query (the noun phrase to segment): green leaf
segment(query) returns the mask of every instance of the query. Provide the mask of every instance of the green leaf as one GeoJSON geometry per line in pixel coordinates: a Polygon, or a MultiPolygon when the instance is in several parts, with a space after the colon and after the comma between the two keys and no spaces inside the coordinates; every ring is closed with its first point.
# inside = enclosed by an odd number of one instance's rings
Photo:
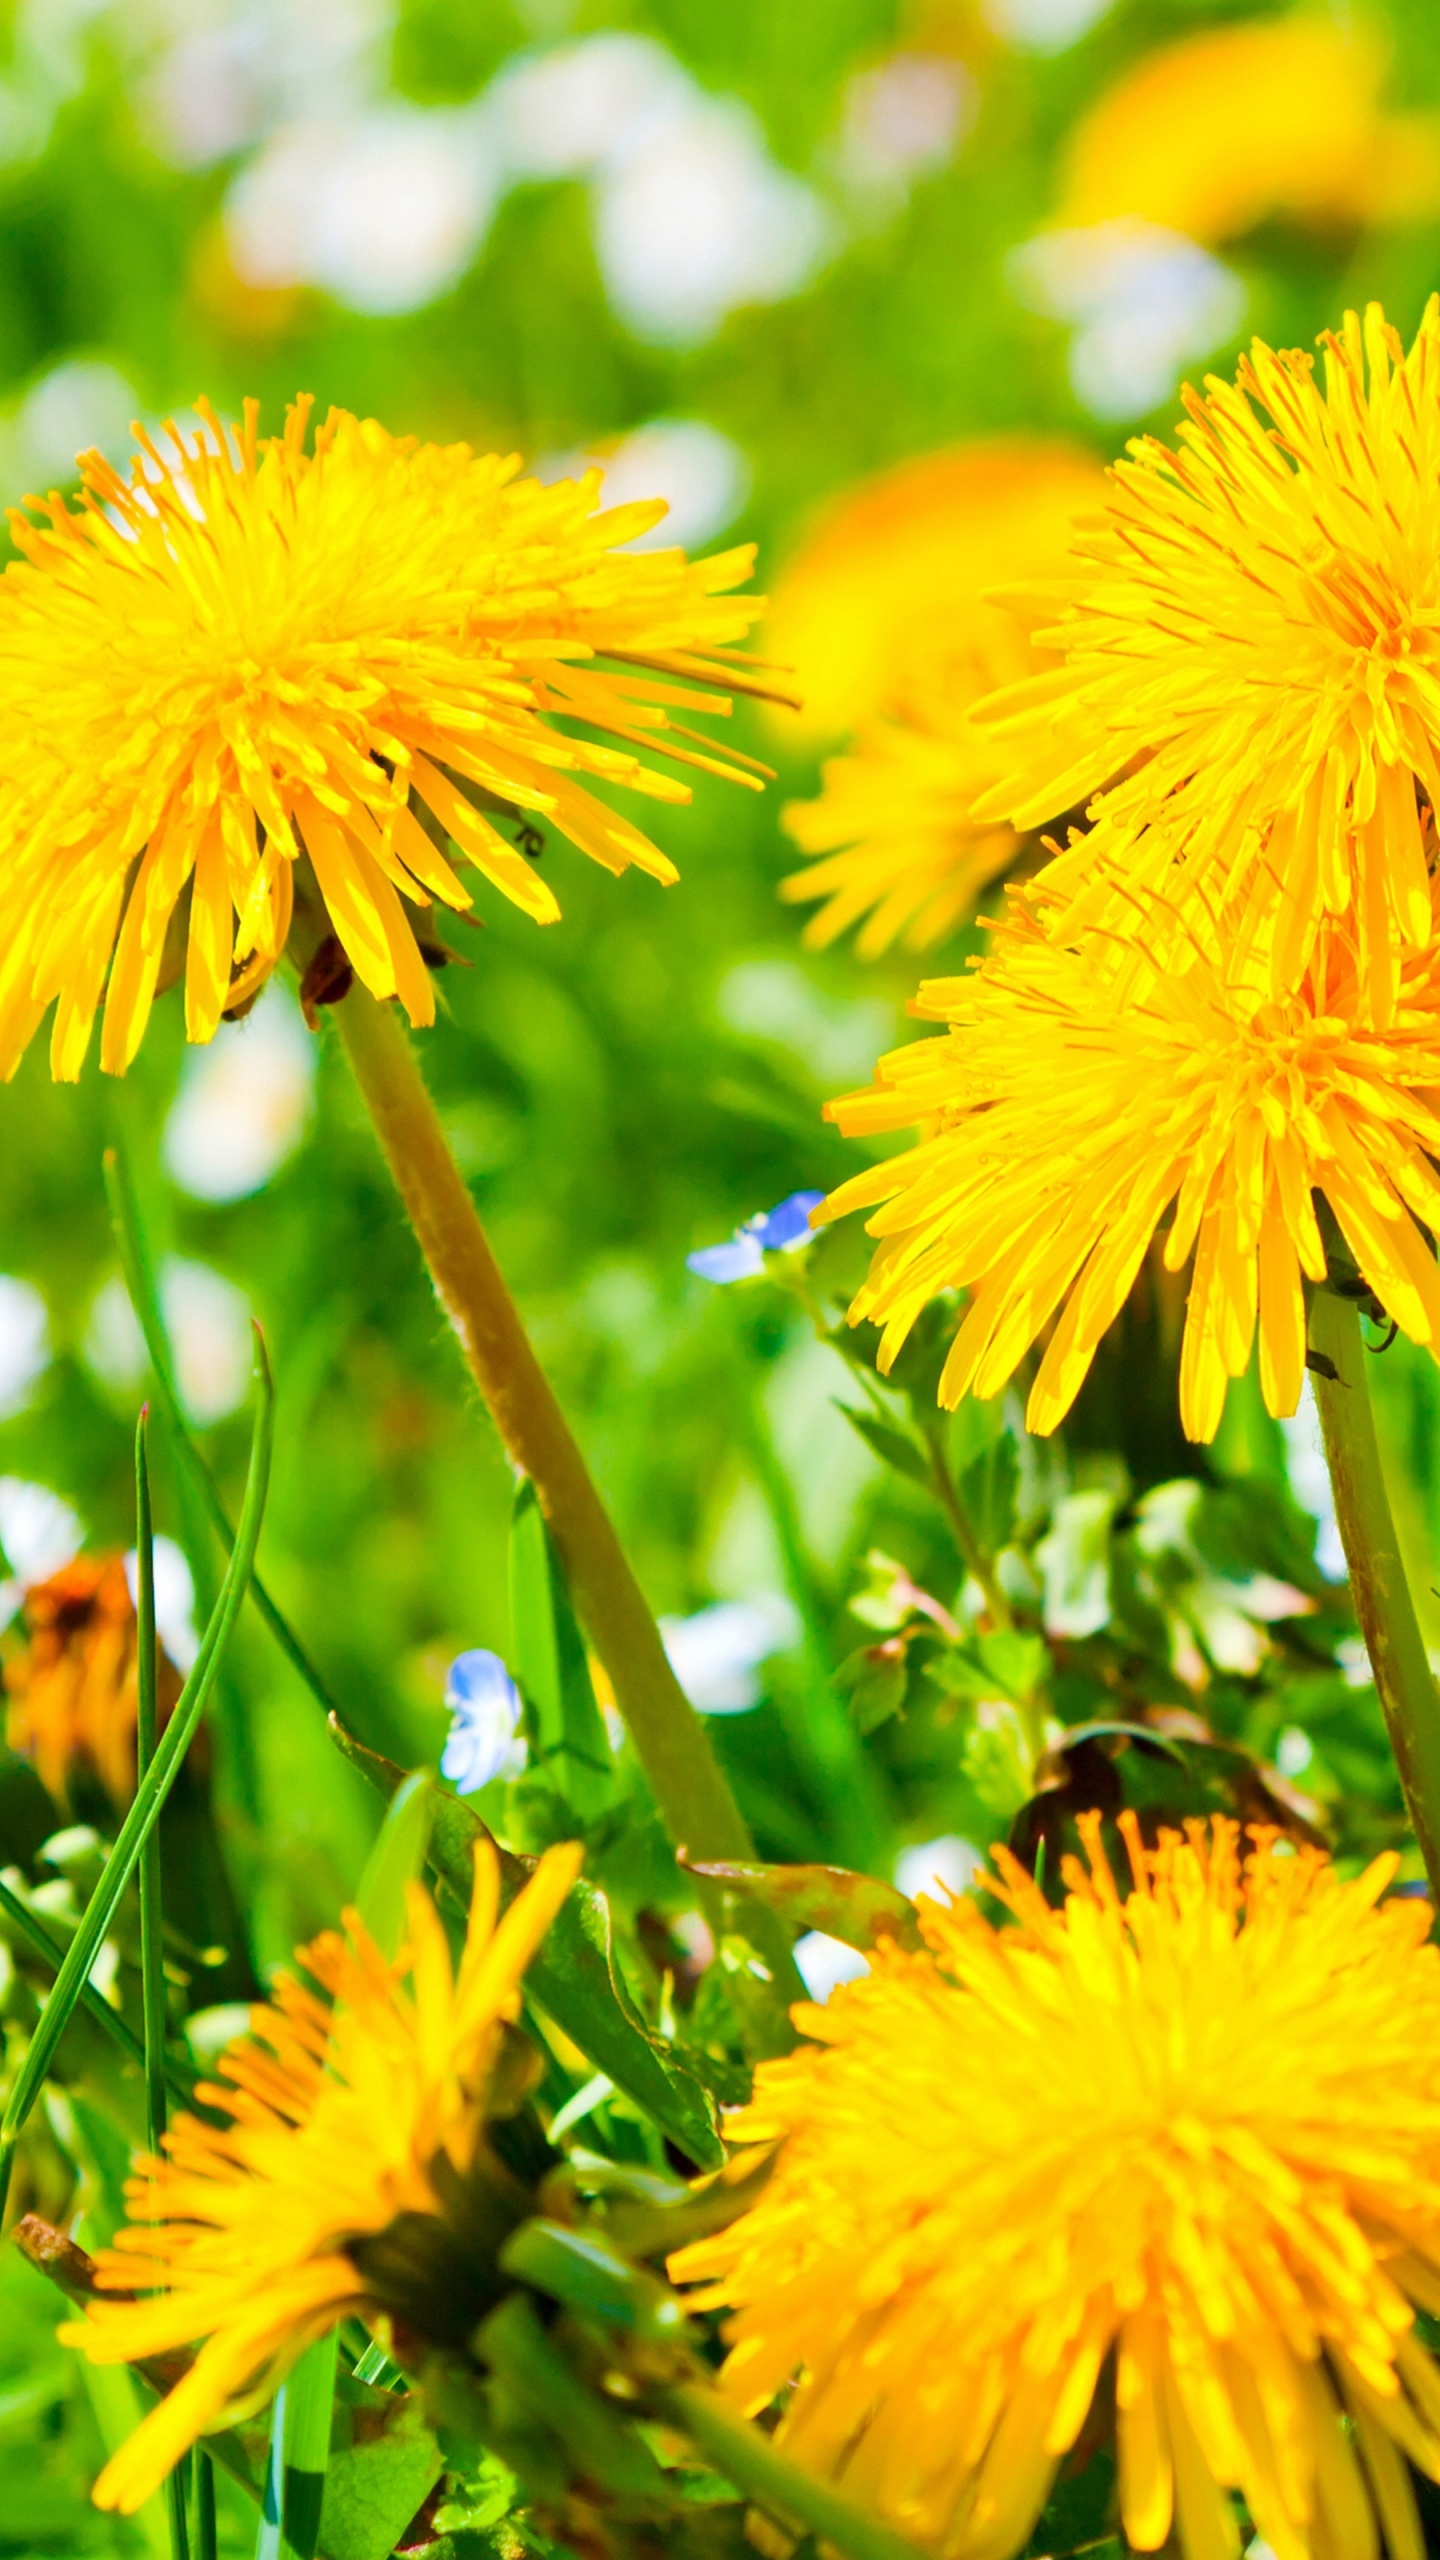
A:
{"type": "MultiPolygon", "coordinates": [[[[671,2044],[652,2032],[632,2007],[613,1962],[609,1906],[603,1895],[583,1881],[573,1888],[528,1968],[527,1985],[540,2005],[592,2063],[653,2117],[654,2121],[701,2169],[721,2166],[724,2156],[714,2101],[702,2082],[671,2044]]],[[[434,1792],[429,1863],[467,1909],[472,1886],[474,1844],[491,1837],[482,1821],[462,1799],[434,1792]]],[[[402,1770],[357,1742],[333,1716],[330,1726],[341,1749],[384,1796],[392,1796],[405,1779],[402,1770]]],[[[507,1904],[521,1888],[535,1864],[492,1842],[500,1862],[502,1902],[507,1904]]]]}
{"type": "Polygon", "coordinates": [[[851,1717],[861,1735],[869,1735],[898,1713],[904,1702],[908,1678],[905,1646],[894,1642],[862,1648],[847,1657],[834,1674],[834,1685],[841,1693],[848,1693],[851,1717]]]}
{"type": "Polygon", "coordinates": [[[896,1887],[873,1877],[837,1867],[822,1865],[769,1865],[749,1862],[703,1863],[685,1861],[688,1870],[765,1904],[799,1931],[818,1930],[862,1950],[889,1936],[912,1948],[920,1944],[914,1906],[896,1887]]]}
{"type": "Polygon", "coordinates": [[[928,1455],[920,1444],[903,1431],[884,1422],[871,1412],[834,1399],[835,1407],[884,1464],[906,1477],[933,1490],[933,1469],[928,1455]]]}
{"type": "Polygon", "coordinates": [[[988,1558],[1009,1542],[1014,1531],[1020,1460],[1013,1435],[1006,1431],[999,1435],[959,1473],[957,1488],[960,1502],[974,1529],[976,1540],[988,1558]]]}
{"type": "Polygon", "coordinates": [[[370,1853],[356,1895],[357,1913],[383,1955],[392,1960],[400,1946],[405,1924],[405,1887],[417,1877],[425,1861],[435,1792],[427,1773],[418,1771],[405,1778],[392,1796],[379,1834],[370,1853]]]}
{"type": "Polygon", "coordinates": [[[386,2560],[440,2476],[443,2456],[417,2396],[370,2392],[351,2384],[335,2399],[319,2535],[322,2560],[386,2560]]]}
{"type": "Polygon", "coordinates": [[[612,1754],[592,1685],[585,1649],[561,1566],[531,1482],[524,1478],[516,1490],[509,1546],[509,1580],[514,1674],[532,1714],[534,1755],[556,1792],[585,1822],[601,1810],[612,1792],[612,1754]]]}

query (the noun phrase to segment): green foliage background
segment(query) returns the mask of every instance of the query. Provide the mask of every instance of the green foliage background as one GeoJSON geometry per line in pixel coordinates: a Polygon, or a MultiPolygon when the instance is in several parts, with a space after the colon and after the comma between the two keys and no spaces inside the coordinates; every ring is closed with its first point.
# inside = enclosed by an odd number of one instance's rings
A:
{"type": "MultiPolygon", "coordinates": [[[[797,1187],[827,1188],[856,1161],[819,1112],[901,1034],[912,965],[805,955],[774,883],[791,862],[776,813],[815,773],[796,756],[763,801],[716,785],[658,829],[683,871],[678,888],[609,878],[563,847],[546,855],[566,912],[545,935],[485,892],[469,970],[450,969],[424,1061],[501,1259],[657,1608],[679,1614],[752,1587],[790,1587],[808,1631],[769,1666],[766,1699],[719,1734],[766,1856],[835,1858],[886,1875],[905,1842],[1007,1821],[1015,1800],[955,1713],[965,1682],[853,1714],[831,1673],[895,1622],[847,1610],[879,1549],[950,1605],[962,1577],[932,1496],[866,1446],[833,1409],[863,1389],[782,1288],[715,1289],[686,1273],[685,1255],[797,1187]]],[[[706,419],[737,441],[754,477],[739,535],[759,541],[762,584],[829,492],[907,453],[1014,425],[1060,429],[1108,448],[1068,386],[1063,329],[1020,308],[1002,262],[1053,210],[1057,151],[1086,101],[1157,41],[1254,10],[1197,0],[1119,0],[1080,41],[1051,55],[980,44],[978,120],[952,162],[840,242],[809,288],[678,352],[639,343],[609,309],[578,183],[516,187],[461,282],[414,314],[375,319],[306,292],[275,328],[224,324],[204,264],[233,164],[177,171],[146,140],[144,15],[32,5],[8,11],[6,76],[18,95],[48,72],[54,103],[37,144],[0,163],[0,413],[65,358],[114,362],[157,416],[207,391],[225,413],[256,392],[270,428],[299,388],[418,434],[549,455],[669,414],[706,419]]],[[[156,1247],[208,1263],[242,1287],[270,1337],[279,1391],[277,1468],[261,1563],[363,1739],[407,1766],[439,1756],[445,1665],[463,1647],[510,1648],[504,1557],[512,1482],[430,1292],[328,1030],[308,1137],[263,1191],[209,1208],[166,1181],[159,1140],[185,1061],[172,999],[126,1084],[52,1088],[39,1046],[0,1099],[0,1266],[43,1292],[56,1356],[28,1406],[0,1424],[0,1470],[65,1494],[98,1544],[131,1543],[133,1405],[99,1384],[82,1351],[93,1298],[115,1268],[99,1171],[106,1138],[125,1131],[156,1247]]],[[[1217,1730],[1269,1757],[1282,1726],[1310,1731],[1313,1785],[1349,1851],[1398,1834],[1398,1806],[1371,1693],[1334,1666],[1344,1607],[1313,1573],[1313,1526],[1288,1495],[1282,1441],[1245,1381],[1210,1461],[1180,1443],[1158,1375],[1162,1327],[1142,1306],[1082,1400],[1067,1452],[1016,1451],[1033,1548],[1066,1498],[1099,1497],[1065,1534],[1092,1541],[1118,1597],[1051,1692],[1062,1721],[1083,1722],[1114,1689],[1116,1660],[1164,1641],[1123,1626],[1136,1495],[1187,1472],[1207,1486],[1202,1540],[1212,1576],[1286,1571],[1320,1602],[1311,1649],[1261,1677],[1216,1677],[1205,1708],[1217,1730]]],[[[401,0],[391,35],[394,90],[427,106],[464,103],[523,46],[617,26],[655,36],[709,89],[747,100],[782,165],[821,171],[847,79],[921,27],[887,0],[653,0],[652,6],[401,0]]],[[[244,1931],[227,1979],[260,1978],[353,1891],[377,1809],[252,1615],[228,1670],[216,1729],[215,1806],[244,1931]]],[[[49,2346],[54,2298],[10,2253],[0,2260],[0,2552],[147,2549],[146,2532],[91,2516],[83,2487],[126,2414],[49,2346]]],[[[1249,291],[1248,327],[1303,345],[1355,300],[1378,294],[1406,332],[1440,273],[1440,226],[1317,236],[1274,225],[1227,252],[1249,291]]],[[[1440,1636],[1429,1555],[1440,1516],[1440,1389],[1429,1361],[1397,1342],[1374,1372],[1419,1587],[1440,1636]]],[[[58,2196],[78,2160],[97,2228],[114,2215],[121,2158],[74,2065],[74,2102],[51,2112],[58,2196]]],[[[1394,104],[1440,108],[1440,32],[1428,0],[1391,0],[1394,104]]],[[[838,1299],[861,1268],[862,1240],[839,1236],[813,1256],[815,1283],[838,1299]]],[[[159,1524],[203,1552],[160,1446],[159,1524]]],[[[243,1415],[209,1436],[232,1497],[244,1460],[243,1415]]],[[[986,1460],[992,1429],[961,1420],[956,1469],[986,1460]]],[[[741,744],[768,755],[774,740],[741,712],[741,744]]],[[[23,1864],[36,1843],[15,1833],[0,1852],[23,1864]]]]}

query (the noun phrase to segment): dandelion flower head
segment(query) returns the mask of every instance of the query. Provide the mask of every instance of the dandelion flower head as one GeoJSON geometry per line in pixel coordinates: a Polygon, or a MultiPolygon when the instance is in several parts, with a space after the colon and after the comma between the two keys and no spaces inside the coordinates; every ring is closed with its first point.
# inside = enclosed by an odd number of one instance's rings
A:
{"type": "MultiPolygon", "coordinates": [[[[981,439],[916,457],[868,478],[828,503],[779,576],[768,627],[769,654],[792,673],[799,706],[782,714],[786,739],[837,739],[887,709],[899,688],[927,679],[937,657],[974,644],[984,649],[1009,619],[983,599],[1003,580],[1046,580],[1063,570],[1071,525],[1077,511],[1099,505],[1105,486],[1099,464],[1082,448],[1059,440],[1016,436],[981,439]]],[[[989,680],[1006,681],[1003,666],[989,680]]]]}
{"type": "Polygon", "coordinates": [[[1108,510],[1080,531],[1060,621],[1039,633],[1066,661],[979,706],[1012,768],[979,813],[1032,827],[1095,795],[1096,830],[1057,865],[1055,881],[1077,889],[1072,922],[1101,913],[1110,870],[1166,887],[1179,884],[1239,938],[1264,941],[1277,994],[1299,982],[1323,915],[1354,915],[1376,1018],[1394,1001],[1398,948],[1423,942],[1432,929],[1422,814],[1440,791],[1440,301],[1431,301],[1408,355],[1376,305],[1324,340],[1320,379],[1308,355],[1255,344],[1232,385],[1211,377],[1202,395],[1189,390],[1175,449],[1139,438],[1116,468],[1108,510]]]}
{"type": "Polygon", "coordinates": [[[100,2286],[142,2298],[94,2304],[61,2334],[96,2363],[131,2362],[200,2344],[195,2362],[102,2471],[94,2492],[98,2505],[133,2514],[198,2435],[269,2394],[306,2347],[348,2314],[374,2317],[386,2309],[384,2236],[395,2228],[432,2233],[445,2267],[462,2265],[478,2213],[466,2190],[478,2163],[506,2182],[498,2163],[481,2164],[488,2086],[503,2025],[517,2014],[521,1976],[579,1870],[581,1849],[572,1843],[548,1850],[520,1894],[497,1921],[498,1867],[492,1850],[479,1852],[465,1950],[454,1974],[442,1922],[423,1887],[408,1888],[408,1944],[387,1964],[356,1915],[300,1952],[299,1962],[330,1999],[283,1977],[273,2002],[252,2012],[251,2036],[226,2050],[217,2083],[200,2085],[196,2097],[230,2122],[219,2127],[185,2115],[164,2138],[164,2160],[143,2162],[129,2192],[130,2220],[98,2262],[100,2286]]]}
{"type": "Polygon", "coordinates": [[[877,957],[899,940],[907,950],[929,949],[969,918],[985,888],[1013,865],[1022,841],[1010,826],[972,817],[973,804],[998,778],[995,741],[968,718],[973,701],[1036,663],[1018,624],[992,616],[998,627],[973,648],[938,653],[926,673],[900,689],[883,714],[861,725],[845,753],[826,762],[819,797],[787,806],[784,828],[811,860],[779,885],[782,898],[795,903],[821,902],[802,938],[810,947],[823,948],[858,922],[856,950],[863,959],[877,957]]]}
{"type": "Polygon", "coordinates": [[[781,2144],[773,2175],[746,2216],[671,2260],[672,2274],[704,2283],[701,2301],[733,2307],[724,2388],[752,2411],[794,2382],[778,2432],[788,2451],[953,2560],[1007,2560],[1025,2545],[1059,2464],[1081,2435],[1112,2351],[1121,2516],[1130,2548],[1158,2551],[1175,2527],[1185,2560],[1237,2560],[1236,2490],[1277,2560],[1378,2560],[1378,2524],[1393,2560],[1424,2548],[1404,2459],[1440,2477],[1440,2371],[1415,2334],[1414,2307],[1440,2310],[1440,1953],[1426,1945],[1428,1905],[1382,1898],[1395,1858],[1344,1884],[1323,1855],[1220,1820],[1148,1848],[1125,1815],[1134,1889],[1122,1897],[1090,1818],[1088,1872],[1071,1859],[1058,1912],[1003,1851],[993,1888],[1021,1925],[994,1929],[973,1902],[920,1903],[923,1952],[880,1946],[869,1975],[796,2015],[808,2045],[759,2067],[753,2101],[731,2128],[742,2141],[781,2144]]]}
{"type": "Polygon", "coordinates": [[[1078,226],[1136,217],[1211,245],[1236,240],[1273,216],[1313,225],[1410,219],[1434,212],[1440,175],[1440,134],[1432,116],[1386,113],[1383,100],[1389,66],[1379,27],[1302,9],[1277,17],[1218,25],[1158,46],[1129,67],[1077,121],[1067,144],[1058,222],[1078,226]]]}
{"type": "MultiPolygon", "coordinates": [[[[122,1555],[80,1556],[25,1590],[26,1644],[4,1664],[8,1746],[31,1762],[55,1802],[68,1805],[77,1771],[96,1776],[114,1803],[125,1805],[134,1791],[138,1697],[138,1624],[122,1555]]],[[[162,1721],[179,1695],[179,1679],[163,1652],[157,1661],[162,1721]]]]}
{"type": "Polygon", "coordinates": [[[1154,971],[1145,908],[1132,910],[1129,939],[1098,932],[1071,946],[1049,937],[1034,893],[1013,903],[983,962],[964,976],[923,985],[912,1010],[950,1028],[882,1058],[873,1088],[827,1106],[847,1135],[868,1135],[918,1125],[918,1143],[847,1181],[816,1214],[821,1220],[866,1207],[880,1247],[849,1315],[882,1326],[882,1366],[891,1361],[925,1303],[948,1288],[973,1293],[941,1378],[941,1401],[997,1394],[1055,1318],[1027,1403],[1029,1428],[1045,1434],[1065,1416],[1161,1225],[1166,1267],[1179,1272],[1193,1254],[1180,1373],[1181,1419],[1192,1440],[1213,1439],[1230,1379],[1247,1369],[1258,1327],[1260,1382],[1273,1414],[1296,1410],[1307,1356],[1303,1279],[1323,1281],[1330,1265],[1313,1194],[1322,1192],[1356,1268],[1398,1326],[1417,1343],[1440,1346],[1440,1274],[1421,1226],[1440,1228],[1440,937],[1405,955],[1396,1009],[1382,1031],[1371,1022],[1358,942],[1349,919],[1324,923],[1299,988],[1277,999],[1256,958],[1215,961],[1198,941],[1184,945],[1184,963],[1154,971]]]}
{"type": "Polygon", "coordinates": [[[308,400],[299,400],[280,438],[259,439],[255,403],[231,431],[202,403],[203,433],[141,439],[128,479],[89,453],[78,509],[56,496],[10,518],[20,558],[0,581],[0,764],[0,1073],[10,1074],[53,1001],[52,1072],[78,1076],[103,991],[102,1066],[123,1073],[141,1040],[158,980],[184,961],[187,1036],[201,1042],[255,990],[285,949],[300,860],[356,974],[377,998],[398,995],[414,1022],[433,1019],[434,993],[406,907],[472,904],[444,844],[541,923],[559,914],[552,888],[495,821],[529,812],[616,874],[634,864],[665,882],[675,870],[633,823],[588,788],[597,780],[673,802],[689,791],[635,751],[752,781],[759,768],[713,749],[686,724],[716,685],[756,689],[737,647],[760,607],[731,593],[752,565],[747,548],[693,565],[679,552],[617,549],[664,513],[660,501],[600,511],[598,475],[548,486],[518,476],[518,460],[393,437],[375,422],[333,410],[307,445],[308,400]]]}

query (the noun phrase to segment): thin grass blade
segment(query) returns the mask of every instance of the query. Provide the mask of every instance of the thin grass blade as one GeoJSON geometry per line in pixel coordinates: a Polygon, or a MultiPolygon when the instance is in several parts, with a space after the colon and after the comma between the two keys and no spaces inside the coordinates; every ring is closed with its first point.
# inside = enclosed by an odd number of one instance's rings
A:
{"type": "MultiPolygon", "coordinates": [[[[236,1535],[208,1464],[194,1441],[181,1402],[153,1265],[123,1144],[117,1134],[117,1142],[104,1153],[104,1177],[123,1278],[144,1340],[164,1415],[184,1467],[224,1549],[232,1550],[236,1535]]],[[[339,1709],[334,1694],[259,1576],[252,1574],[250,1586],[255,1605],[278,1645],[327,1715],[339,1709]]]]}
{"type": "Polygon", "coordinates": [[[7,2184],[14,2144],[39,2094],[62,2034],[88,1977],[118,1903],[168,1795],[207,1702],[244,1597],[263,1518],[273,1438],[273,1387],[263,1339],[256,1327],[257,1412],[240,1526],[222,1587],[191,1672],[163,1737],[159,1742],[45,2004],[0,2123],[0,2194],[7,2184]]]}

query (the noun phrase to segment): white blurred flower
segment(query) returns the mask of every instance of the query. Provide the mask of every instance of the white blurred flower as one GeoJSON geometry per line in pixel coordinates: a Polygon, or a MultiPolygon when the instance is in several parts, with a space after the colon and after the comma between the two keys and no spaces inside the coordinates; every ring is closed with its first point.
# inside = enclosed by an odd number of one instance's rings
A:
{"type": "MultiPolygon", "coordinates": [[[[285,0],[150,0],[150,14],[163,20],[160,44],[139,84],[140,107],[151,140],[162,156],[183,167],[204,167],[256,141],[273,124],[288,116],[339,113],[347,104],[359,104],[383,86],[385,45],[393,18],[390,0],[285,0]]],[[[134,33],[137,13],[131,9],[128,23],[134,33]]]]}
{"type": "Polygon", "coordinates": [[[218,1203],[250,1195],[266,1183],[298,1144],[309,1116],[315,1077],[316,1046],[289,991],[272,981],[245,1020],[221,1026],[211,1044],[189,1053],[180,1093],[165,1125],[163,1159],[172,1178],[192,1196],[218,1203]]]}
{"type": "Polygon", "coordinates": [[[239,175],[226,202],[226,229],[236,272],[259,288],[311,283],[365,314],[387,314],[417,309],[455,282],[470,262],[490,219],[499,192],[500,172],[483,111],[427,110],[394,100],[346,119],[305,118],[280,127],[239,175]]]}
{"type": "Polygon", "coordinates": [[[523,1701],[502,1659],[492,1651],[479,1648],[461,1653],[450,1666],[444,1699],[452,1720],[439,1767],[461,1795],[473,1793],[496,1778],[517,1776],[526,1766],[527,1747],[520,1731],[523,1701]]]}
{"type": "Polygon", "coordinates": [[[1274,1752],[1274,1762],[1281,1775],[1289,1779],[1299,1778],[1310,1765],[1314,1755],[1314,1746],[1309,1736],[1301,1728],[1290,1726],[1282,1730],[1277,1739],[1274,1752]]]}
{"type": "Polygon", "coordinates": [[[812,2000],[823,2005],[839,1985],[870,1972],[868,1961],[860,1951],[825,1933],[814,1930],[797,1940],[793,1952],[796,1965],[812,2000]]]}
{"type": "Polygon", "coordinates": [[[929,1841],[912,1845],[898,1854],[892,1875],[897,1888],[912,1900],[922,1893],[942,1901],[949,1892],[958,1895],[968,1890],[983,1861],[982,1854],[971,1842],[957,1835],[944,1835],[929,1841]]]}
{"type": "Polygon", "coordinates": [[[635,334],[657,343],[690,344],[704,339],[737,307],[783,299],[810,279],[831,241],[831,221],[813,189],[772,162],[756,118],[740,101],[697,95],[684,114],[662,122],[652,136],[602,172],[595,187],[596,251],[612,302],[635,334]]]}
{"type": "Polygon", "coordinates": [[[902,51],[854,75],[845,89],[836,158],[839,174],[852,188],[884,195],[902,192],[912,180],[947,163],[973,122],[978,102],[977,85],[965,65],[952,57],[902,51]]]}
{"type": "Polygon", "coordinates": [[[597,466],[603,474],[603,503],[607,508],[657,496],[667,501],[667,514],[647,532],[636,537],[623,548],[636,551],[679,545],[691,550],[705,543],[732,521],[745,502],[750,486],[749,464],[738,446],[718,429],[695,419],[658,419],[640,427],[610,447],[583,449],[542,462],[536,469],[539,478],[550,483],[597,466]]]}
{"type": "Polygon", "coordinates": [[[661,43],[640,35],[609,31],[540,52],[523,54],[500,70],[489,94],[507,166],[517,178],[535,180],[590,176],[617,165],[665,126],[683,118],[699,92],[679,62],[661,43]]]}
{"type": "Polygon", "coordinates": [[[47,1487],[9,1476],[0,1478],[0,1546],[11,1575],[0,1583],[0,1628],[7,1624],[19,1607],[29,1584],[45,1580],[69,1562],[79,1550],[85,1536],[80,1518],[63,1499],[47,1487]]]}
{"type": "Polygon", "coordinates": [[[770,1656],[796,1643],[800,1624],[792,1604],[780,1593],[762,1593],[748,1600],[717,1602],[686,1618],[662,1617],[659,1624],[667,1656],[691,1704],[703,1715],[745,1712],[757,1704],[761,1694],[760,1667],[770,1656]]]}
{"type": "Polygon", "coordinates": [[[1007,264],[1011,285],[1022,303],[1076,327],[1070,350],[1070,374],[1078,399],[1099,418],[1121,420],[1145,414],[1171,395],[1187,362],[1202,357],[1236,333],[1245,312],[1245,290],[1241,280],[1192,239],[1156,225],[1128,217],[1084,227],[1043,233],[1013,252],[1007,264]]]}
{"type": "MultiPolygon", "coordinates": [[[[199,1642],[193,1619],[195,1595],[192,1573],[184,1553],[175,1541],[162,1534],[153,1538],[152,1547],[156,1629],[167,1655],[183,1675],[188,1675],[198,1654],[199,1642]]],[[[138,1552],[132,1549],[123,1560],[132,1601],[138,1606],[138,1552]]]]}
{"type": "Polygon", "coordinates": [[[1105,14],[1113,0],[983,0],[983,16],[994,31],[1013,42],[1041,53],[1060,52],[1074,42],[1105,14]]]}
{"type": "MultiPolygon", "coordinates": [[[[212,1423],[234,1410],[249,1392],[253,1353],[249,1304],[242,1290],[205,1264],[174,1258],[164,1263],[159,1278],[162,1309],[174,1356],[177,1382],[185,1407],[198,1425],[212,1423]]],[[[145,1374],[146,1358],[142,1335],[122,1280],[115,1275],[102,1287],[92,1305],[84,1352],[95,1373],[109,1386],[125,1393],[137,1387],[145,1374]]]]}
{"type": "Polygon", "coordinates": [[[6,496],[17,498],[35,489],[42,494],[76,479],[76,455],[94,446],[122,462],[132,446],[131,425],[142,407],[134,387],[116,367],[100,359],[73,358],[56,365],[32,384],[13,411],[0,420],[0,478],[6,496]]]}
{"type": "Polygon", "coordinates": [[[1346,1579],[1347,1568],[1336,1517],[1333,1493],[1311,1378],[1306,1374],[1296,1415],[1282,1418],[1280,1426],[1285,1445],[1287,1477],[1294,1498],[1318,1523],[1315,1559],[1320,1571],[1333,1582],[1346,1579]]]}
{"type": "Polygon", "coordinates": [[[0,1419],[20,1410],[51,1359],[48,1317],[44,1299],[31,1284],[13,1276],[0,1274],[0,1419]]]}

